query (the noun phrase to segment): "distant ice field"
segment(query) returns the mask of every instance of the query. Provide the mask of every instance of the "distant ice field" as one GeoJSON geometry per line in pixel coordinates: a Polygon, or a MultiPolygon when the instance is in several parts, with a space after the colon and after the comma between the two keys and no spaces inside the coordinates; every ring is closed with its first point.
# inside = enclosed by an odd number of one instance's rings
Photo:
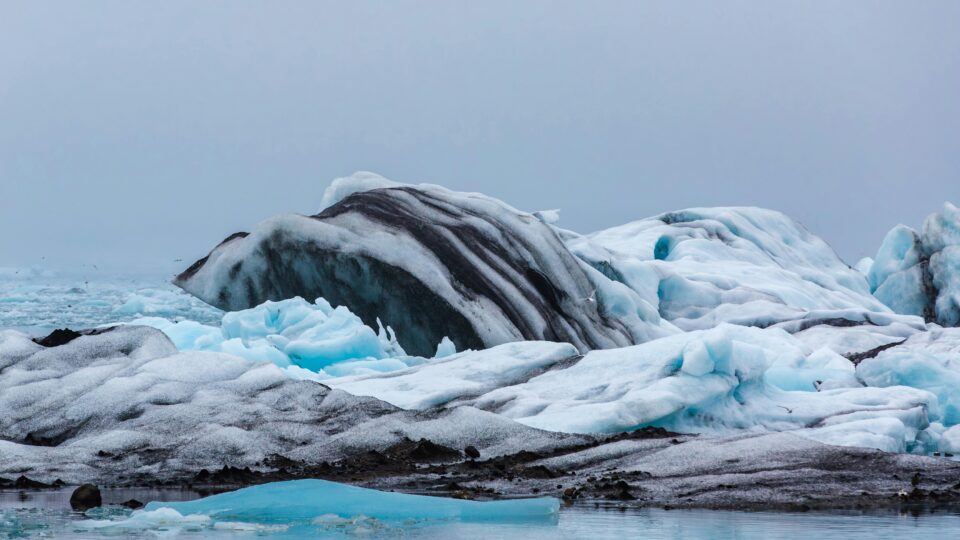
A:
{"type": "Polygon", "coordinates": [[[86,271],[58,272],[33,268],[0,268],[0,328],[15,329],[34,335],[45,334],[57,328],[83,329],[119,322],[128,322],[144,316],[161,317],[175,321],[191,320],[209,324],[219,324],[223,312],[185,293],[171,284],[167,276],[159,275],[128,276],[104,273],[92,268],[86,271]]]}

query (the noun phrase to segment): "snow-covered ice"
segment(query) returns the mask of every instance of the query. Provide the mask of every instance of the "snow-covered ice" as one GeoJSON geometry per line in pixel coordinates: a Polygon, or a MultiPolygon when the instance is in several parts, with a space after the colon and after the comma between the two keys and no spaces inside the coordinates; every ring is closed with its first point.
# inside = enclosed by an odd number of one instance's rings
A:
{"type": "Polygon", "coordinates": [[[431,355],[443,337],[449,338],[459,350],[484,348],[512,341],[543,340],[570,342],[582,351],[622,346],[665,335],[673,329],[662,324],[656,310],[637,305],[625,285],[612,283],[599,286],[587,267],[569,251],[555,229],[530,213],[522,212],[498,200],[480,194],[455,192],[438,186],[393,184],[364,174],[336,181],[324,199],[332,204],[314,217],[288,213],[261,222],[249,234],[237,233],[176,277],[176,284],[205,301],[229,310],[248,309],[266,300],[299,296],[306,298],[323,297],[334,305],[346,305],[366,323],[375,327],[377,318],[397,331],[400,343],[410,355],[431,355]]]}
{"type": "Polygon", "coordinates": [[[812,312],[818,312],[818,317],[830,317],[832,312],[889,313],[890,309],[873,297],[863,275],[846,265],[825,242],[788,217],[778,212],[757,208],[697,208],[668,213],[583,236],[567,232],[567,243],[571,250],[611,280],[625,284],[666,319],[685,330],[712,328],[723,322],[757,326],[768,326],[779,322],[809,318],[812,312]]]}
{"type": "Polygon", "coordinates": [[[295,380],[272,362],[253,362],[233,355],[200,351],[178,352],[171,341],[157,329],[139,326],[121,326],[92,335],[82,336],[58,347],[46,348],[35,343],[25,334],[11,330],[0,331],[0,476],[27,471],[46,480],[86,481],[144,474],[148,479],[194,473],[202,468],[218,468],[225,463],[249,467],[274,454],[311,462],[340,459],[359,448],[383,449],[406,439],[426,439],[458,449],[473,444],[489,457],[524,449],[549,451],[561,444],[583,443],[580,437],[541,432],[488,412],[462,407],[427,415],[400,410],[374,398],[360,397],[310,381],[295,380]]]}
{"type": "Polygon", "coordinates": [[[889,451],[923,450],[926,440],[919,435],[934,421],[955,424],[954,416],[941,409],[935,388],[913,387],[894,382],[865,387],[852,362],[827,347],[812,350],[784,331],[723,324],[711,330],[690,332],[631,347],[590,352],[581,358],[572,357],[573,350],[558,350],[553,357],[536,358],[546,344],[527,343],[506,345],[481,352],[466,352],[438,362],[384,375],[329,380],[327,384],[361,395],[370,395],[402,407],[423,409],[444,404],[469,405],[503,415],[526,425],[553,431],[581,433],[616,432],[654,425],[681,432],[718,434],[737,430],[798,431],[809,437],[836,444],[874,447],[889,451]]]}

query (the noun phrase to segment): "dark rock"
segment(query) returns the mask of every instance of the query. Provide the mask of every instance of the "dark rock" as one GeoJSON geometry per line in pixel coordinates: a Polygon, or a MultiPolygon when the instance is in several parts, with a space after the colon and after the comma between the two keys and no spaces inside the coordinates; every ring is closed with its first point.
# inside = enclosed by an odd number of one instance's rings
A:
{"type": "Polygon", "coordinates": [[[20,489],[43,489],[53,487],[52,485],[30,479],[22,475],[14,481],[14,487],[20,489]]]}
{"type": "Polygon", "coordinates": [[[141,502],[135,499],[131,499],[122,503],[120,505],[130,509],[139,509],[145,507],[144,503],[141,502]]]}
{"type": "Polygon", "coordinates": [[[68,328],[64,328],[55,330],[45,337],[33,340],[37,343],[45,347],[56,347],[68,343],[82,335],[78,332],[72,330],[68,328]]]}
{"type": "Polygon", "coordinates": [[[479,459],[481,454],[477,448],[471,445],[469,445],[464,449],[464,453],[471,459],[479,459]]]}
{"type": "Polygon", "coordinates": [[[445,446],[437,444],[427,439],[422,438],[418,441],[414,441],[407,439],[396,444],[387,449],[384,453],[387,457],[395,459],[408,460],[419,463],[426,462],[447,462],[460,460],[462,456],[460,452],[455,449],[445,446]]]}
{"type": "Polygon", "coordinates": [[[97,486],[90,484],[83,484],[74,491],[70,498],[70,505],[73,510],[79,512],[84,512],[89,509],[102,506],[102,500],[100,491],[97,486]]]}
{"type": "Polygon", "coordinates": [[[864,360],[876,357],[879,353],[902,344],[906,341],[906,337],[904,339],[879,346],[863,352],[847,354],[845,357],[852,362],[855,366],[864,360]]]}
{"type": "Polygon", "coordinates": [[[547,467],[542,465],[535,465],[535,466],[524,468],[522,471],[522,476],[526,478],[543,479],[549,479],[558,477],[560,475],[547,467]]]}

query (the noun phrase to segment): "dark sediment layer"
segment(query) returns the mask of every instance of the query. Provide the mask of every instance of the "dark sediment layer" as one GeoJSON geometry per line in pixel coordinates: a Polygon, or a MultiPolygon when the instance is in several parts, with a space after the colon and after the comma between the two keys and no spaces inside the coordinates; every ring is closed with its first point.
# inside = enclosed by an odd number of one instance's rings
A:
{"type": "MultiPolygon", "coordinates": [[[[866,449],[829,446],[783,434],[756,435],[717,439],[675,434],[654,427],[598,439],[593,442],[552,452],[522,452],[483,459],[467,458],[462,451],[425,440],[406,440],[381,450],[368,450],[334,462],[308,463],[274,455],[251,468],[230,466],[167,478],[132,476],[116,481],[115,486],[143,486],[190,489],[204,496],[272,481],[318,478],[378,489],[447,497],[483,500],[547,495],[558,497],[568,504],[614,504],[620,507],[649,507],[797,511],[820,510],[901,510],[933,509],[960,510],[960,463],[945,458],[892,454],[866,449]]],[[[0,487],[11,488],[11,481],[0,481],[0,487]]],[[[34,483],[31,487],[57,487],[34,483]]]]}

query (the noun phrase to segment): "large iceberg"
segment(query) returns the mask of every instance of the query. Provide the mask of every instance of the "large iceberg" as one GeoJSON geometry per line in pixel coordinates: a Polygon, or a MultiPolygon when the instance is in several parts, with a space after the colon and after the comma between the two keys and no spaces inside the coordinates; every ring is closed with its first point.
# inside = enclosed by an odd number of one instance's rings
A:
{"type": "Polygon", "coordinates": [[[429,356],[444,336],[450,338],[458,350],[478,349],[513,341],[540,340],[570,342],[582,351],[628,345],[666,334],[655,310],[639,310],[624,318],[622,296],[610,287],[598,287],[581,261],[569,252],[555,230],[537,217],[480,194],[455,192],[433,185],[397,185],[372,182],[368,174],[334,183],[335,194],[324,197],[331,205],[314,216],[282,215],[260,223],[252,232],[233,235],[177,277],[176,284],[209,303],[230,310],[251,308],[267,300],[325,297],[332,305],[345,305],[371,327],[379,320],[397,330],[402,347],[411,354],[429,356]]]}

